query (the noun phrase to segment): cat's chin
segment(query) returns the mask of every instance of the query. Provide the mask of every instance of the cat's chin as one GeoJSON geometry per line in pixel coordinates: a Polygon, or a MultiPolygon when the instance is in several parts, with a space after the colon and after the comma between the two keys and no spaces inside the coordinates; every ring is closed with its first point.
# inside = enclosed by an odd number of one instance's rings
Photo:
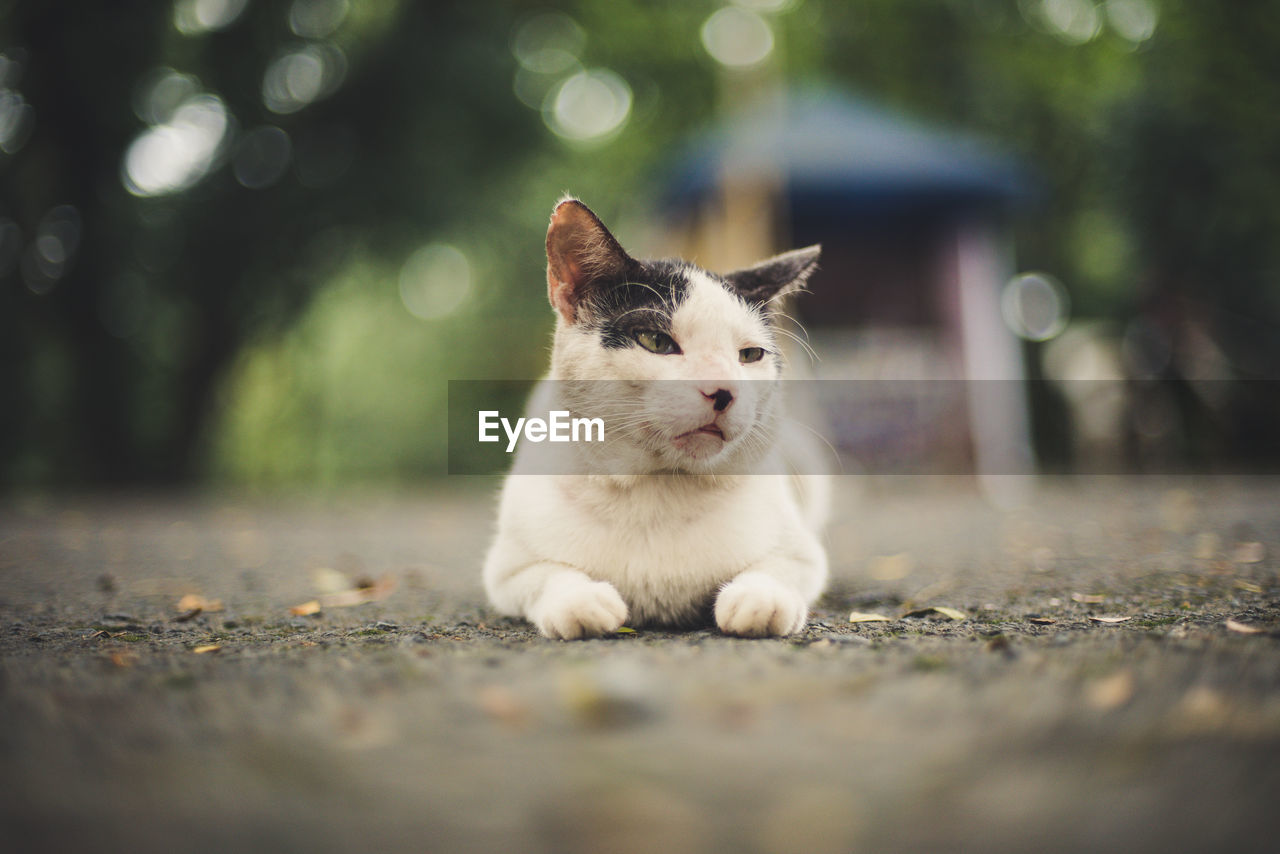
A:
{"type": "Polygon", "coordinates": [[[683,457],[700,462],[710,462],[721,455],[728,445],[724,435],[720,430],[700,428],[680,435],[674,438],[671,443],[683,457]]]}

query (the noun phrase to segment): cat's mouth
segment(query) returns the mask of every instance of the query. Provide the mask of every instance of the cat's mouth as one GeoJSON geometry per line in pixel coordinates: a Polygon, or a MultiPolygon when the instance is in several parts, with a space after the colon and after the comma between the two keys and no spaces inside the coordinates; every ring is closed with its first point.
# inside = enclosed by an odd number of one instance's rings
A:
{"type": "Polygon", "coordinates": [[[711,442],[717,447],[727,441],[722,427],[714,423],[701,425],[698,429],[688,431],[677,436],[675,440],[677,447],[685,448],[687,452],[697,447],[710,450],[706,443],[711,442]]]}
{"type": "Polygon", "coordinates": [[[699,435],[705,435],[717,438],[721,441],[725,441],[725,436],[721,427],[714,423],[709,423],[698,428],[676,436],[676,440],[689,439],[699,435]]]}

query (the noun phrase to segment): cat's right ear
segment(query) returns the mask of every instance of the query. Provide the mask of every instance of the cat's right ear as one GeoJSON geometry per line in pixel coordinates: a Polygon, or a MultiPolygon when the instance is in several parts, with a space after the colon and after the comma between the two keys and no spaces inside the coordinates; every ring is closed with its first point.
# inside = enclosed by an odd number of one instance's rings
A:
{"type": "Polygon", "coordinates": [[[766,304],[775,299],[803,289],[808,278],[816,271],[821,249],[820,244],[789,251],[768,259],[746,269],[727,274],[725,278],[738,294],[749,301],[766,304]]]}
{"type": "Polygon", "coordinates": [[[548,294],[551,304],[567,323],[575,323],[580,315],[580,306],[595,288],[615,283],[623,278],[631,259],[592,211],[576,199],[566,198],[557,205],[552,215],[546,241],[548,294]]]}

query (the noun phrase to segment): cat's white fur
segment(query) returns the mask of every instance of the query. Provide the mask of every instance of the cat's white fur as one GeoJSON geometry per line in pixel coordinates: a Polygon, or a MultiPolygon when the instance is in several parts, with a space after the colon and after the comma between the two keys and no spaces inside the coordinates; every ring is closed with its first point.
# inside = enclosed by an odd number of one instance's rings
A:
{"type": "Polygon", "coordinates": [[[688,268],[688,294],[671,318],[671,335],[683,351],[678,355],[658,355],[638,347],[602,348],[598,336],[561,310],[556,328],[550,374],[535,395],[534,408],[551,406],[574,382],[604,380],[667,380],[635,386],[654,399],[622,401],[647,419],[643,434],[627,434],[608,449],[610,466],[604,473],[572,455],[603,453],[586,444],[561,446],[569,474],[522,473],[524,448],[503,487],[496,534],[482,573],[490,601],[501,613],[527,617],[547,637],[570,639],[610,634],[625,624],[687,624],[712,602],[716,625],[727,634],[750,637],[784,635],[800,631],[827,578],[827,559],[819,534],[827,512],[827,483],[821,475],[746,474],[742,471],[787,472],[786,448],[804,437],[778,437],[778,401],[768,393],[780,368],[773,357],[744,365],[737,356],[743,347],[775,347],[766,318],[696,267],[688,268]],[[721,416],[725,442],[696,435],[690,440],[676,438],[715,417],[709,396],[722,387],[734,395],[733,403],[721,416]]]}

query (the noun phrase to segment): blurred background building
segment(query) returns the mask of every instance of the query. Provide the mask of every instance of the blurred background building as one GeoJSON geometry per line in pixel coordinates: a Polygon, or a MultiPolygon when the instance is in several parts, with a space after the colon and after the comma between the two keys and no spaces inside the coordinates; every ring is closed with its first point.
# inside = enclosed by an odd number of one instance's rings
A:
{"type": "MultiPolygon", "coordinates": [[[[813,395],[825,416],[824,430],[853,465],[903,472],[1028,472],[1033,471],[1023,358],[1014,329],[1001,321],[1001,292],[1015,270],[1010,223],[1014,204],[1033,195],[1032,178],[1020,164],[956,133],[912,123],[900,115],[836,92],[774,92],[730,115],[693,144],[676,166],[666,205],[677,255],[703,259],[715,269],[730,270],[789,247],[822,244],[821,268],[806,295],[789,308],[801,322],[797,331],[820,356],[800,374],[823,382],[813,395]]],[[[809,354],[791,353],[793,366],[809,354]]]]}
{"type": "MultiPolygon", "coordinates": [[[[923,413],[967,435],[951,457],[982,469],[990,453],[1033,453],[1042,470],[1146,470],[1184,466],[1255,471],[1275,465],[1280,331],[1280,71],[1274,60],[1280,17],[1268,4],[1205,4],[1171,0],[755,0],[412,3],[401,0],[124,0],[113,3],[0,3],[0,481],[6,489],[148,483],[331,484],[420,480],[444,472],[448,379],[533,378],[543,369],[551,319],[542,284],[542,239],[551,203],[567,190],[586,200],[637,255],[683,249],[714,270],[754,260],[763,250],[819,241],[826,247],[823,277],[796,307],[823,359],[814,370],[842,377],[1028,377],[1017,396],[923,413]]],[[[939,447],[940,437],[920,436],[896,450],[874,436],[849,436],[893,458],[939,447]]]]}

